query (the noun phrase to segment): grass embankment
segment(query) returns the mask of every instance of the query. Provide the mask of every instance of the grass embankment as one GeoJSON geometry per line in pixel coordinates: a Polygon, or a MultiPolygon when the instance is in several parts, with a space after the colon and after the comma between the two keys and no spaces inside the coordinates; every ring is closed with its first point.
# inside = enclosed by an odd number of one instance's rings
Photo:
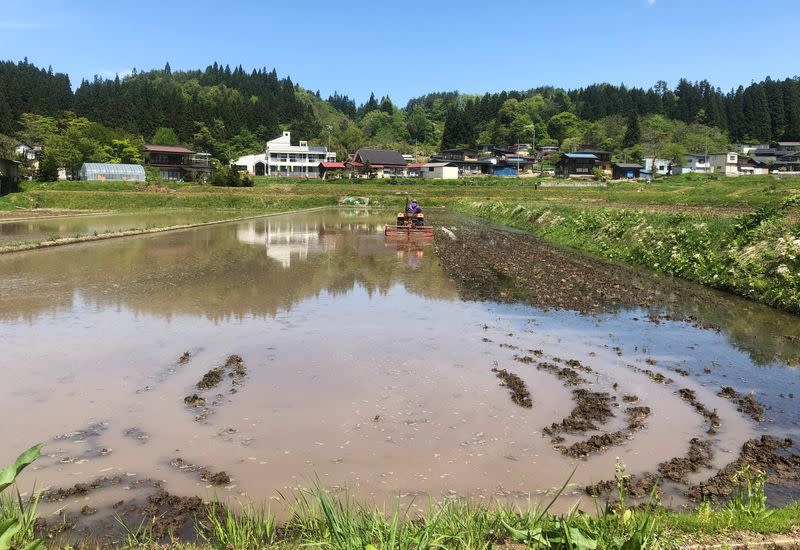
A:
{"type": "Polygon", "coordinates": [[[732,218],[680,213],[661,213],[622,208],[585,208],[578,206],[541,206],[502,201],[476,201],[462,200],[452,206],[456,210],[485,218],[498,223],[530,231],[550,241],[586,251],[615,260],[636,264],[740,295],[771,306],[800,314],[800,223],[787,218],[785,213],[800,209],[800,195],[788,199],[784,197],[782,203],[765,205],[751,213],[732,218]]]}
{"type": "Polygon", "coordinates": [[[144,208],[215,208],[254,209],[287,205],[289,209],[334,204],[346,196],[369,197],[372,205],[395,206],[402,202],[404,193],[414,194],[426,206],[446,206],[460,199],[519,201],[526,204],[582,204],[595,206],[626,205],[654,209],[690,207],[707,207],[723,213],[724,209],[739,209],[750,210],[768,204],[778,204],[788,196],[800,193],[800,178],[790,178],[776,180],[769,176],[726,178],[680,176],[662,179],[650,185],[634,182],[612,182],[606,187],[540,187],[537,182],[559,183],[555,180],[531,178],[466,178],[452,181],[414,180],[289,180],[276,178],[256,178],[256,186],[252,188],[225,188],[206,185],[167,183],[155,186],[137,182],[88,182],[70,181],[49,183],[23,182],[21,192],[0,197],[0,210],[53,208],[57,209],[134,210],[144,208]]]}

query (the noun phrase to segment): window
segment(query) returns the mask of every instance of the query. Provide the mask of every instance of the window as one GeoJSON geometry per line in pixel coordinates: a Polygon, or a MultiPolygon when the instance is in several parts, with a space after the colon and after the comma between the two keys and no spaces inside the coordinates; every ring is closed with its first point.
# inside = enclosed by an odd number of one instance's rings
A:
{"type": "Polygon", "coordinates": [[[434,172],[434,167],[429,167],[428,170],[430,172],[434,172]]]}
{"type": "Polygon", "coordinates": [[[588,173],[589,171],[589,169],[585,167],[577,167],[576,169],[576,173],[588,173]]]}
{"type": "Polygon", "coordinates": [[[729,161],[731,162],[735,162],[736,160],[736,156],[734,155],[729,155],[729,161]]]}

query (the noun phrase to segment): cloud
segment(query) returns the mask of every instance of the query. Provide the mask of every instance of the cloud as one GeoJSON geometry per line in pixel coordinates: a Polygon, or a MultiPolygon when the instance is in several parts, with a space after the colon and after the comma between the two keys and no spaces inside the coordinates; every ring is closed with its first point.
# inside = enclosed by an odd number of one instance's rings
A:
{"type": "Polygon", "coordinates": [[[657,0],[647,0],[648,5],[653,6],[651,5],[655,5],[656,1],[657,0]]]}

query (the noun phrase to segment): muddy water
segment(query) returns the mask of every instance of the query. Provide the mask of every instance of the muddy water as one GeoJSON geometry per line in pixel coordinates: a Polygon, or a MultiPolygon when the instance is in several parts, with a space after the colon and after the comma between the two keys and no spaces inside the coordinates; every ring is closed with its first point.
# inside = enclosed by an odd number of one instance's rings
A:
{"type": "Polygon", "coordinates": [[[64,217],[39,218],[13,221],[0,221],[0,246],[24,242],[39,242],[62,237],[75,237],[137,229],[143,229],[200,223],[238,217],[236,214],[204,211],[174,211],[130,214],[126,213],[64,217]]]}
{"type": "MultiPolygon", "coordinates": [[[[45,457],[23,475],[21,487],[63,487],[104,477],[118,478],[88,495],[42,506],[45,513],[144,498],[156,480],[172,493],[248,497],[261,502],[320,481],[328,487],[348,487],[353,495],[380,503],[400,495],[422,506],[431,498],[467,495],[488,501],[507,498],[527,501],[562,483],[577,465],[570,494],[575,499],[583,485],[611,477],[616,457],[623,459],[631,473],[651,471],[664,459],[685,454],[691,437],[706,437],[707,423],[676,392],[681,388],[692,388],[705,406],[719,413],[721,427],[712,438],[717,468],[732,460],[744,441],[763,431],[798,437],[797,373],[786,365],[799,347],[793,338],[764,337],[765,349],[759,349],[760,330],[774,330],[775,313],[765,308],[748,311],[748,320],[763,316],[764,325],[733,328],[741,303],[732,299],[730,312],[716,314],[722,331],[704,330],[683,322],[648,323],[646,312],[632,311],[589,317],[567,312],[543,312],[531,308],[460,301],[428,244],[387,243],[382,235],[383,213],[333,211],[275,217],[0,256],[0,366],[6,383],[0,385],[0,434],[9,457],[32,442],[45,441],[45,457]],[[624,427],[622,395],[635,395],[652,410],[645,427],[624,444],[577,461],[556,451],[541,429],[570,415],[572,391],[549,373],[513,359],[535,351],[546,361],[576,359],[594,371],[584,375],[592,390],[611,393],[620,405],[602,432],[624,427]],[[767,423],[757,425],[735,410],[735,404],[716,395],[721,382],[751,392],[768,404],[767,423]],[[247,374],[233,384],[227,370],[219,387],[202,392],[194,384],[231,354],[241,355],[247,374]],[[534,402],[530,410],[514,405],[491,368],[507,368],[525,381],[534,402]],[[198,467],[227,472],[232,480],[214,488],[200,477],[198,467]],[[634,366],[670,376],[674,384],[655,384],[634,366]],[[206,400],[207,409],[187,407],[183,398],[196,393],[206,400]],[[178,469],[169,463],[177,458],[198,468],[178,469]]],[[[796,318],[780,317],[780,336],[799,334],[796,318]]],[[[567,434],[567,444],[587,437],[567,434]]]]}

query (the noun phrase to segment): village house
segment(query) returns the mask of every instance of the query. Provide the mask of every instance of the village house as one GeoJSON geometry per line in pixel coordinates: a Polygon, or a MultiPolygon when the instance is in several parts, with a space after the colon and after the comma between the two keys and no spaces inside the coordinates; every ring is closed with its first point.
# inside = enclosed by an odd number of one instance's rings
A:
{"type": "Polygon", "coordinates": [[[753,158],[740,156],[739,159],[739,166],[738,166],[740,174],[745,175],[764,175],[769,174],[769,166],[767,163],[759,161],[753,158]]]}
{"type": "Polygon", "coordinates": [[[586,146],[582,146],[577,149],[576,153],[591,154],[596,157],[595,167],[605,173],[610,175],[612,171],[612,162],[611,158],[612,154],[610,151],[605,151],[596,149],[586,146]]]}
{"type": "Polygon", "coordinates": [[[671,159],[649,158],[645,158],[645,163],[644,170],[662,175],[672,175],[672,170],[673,164],[671,159]]]}
{"type": "Polygon", "coordinates": [[[722,153],[713,153],[709,155],[708,160],[711,167],[711,173],[722,174],[730,177],[739,176],[739,163],[738,154],[735,152],[724,152],[722,153]]]}
{"type": "Polygon", "coordinates": [[[144,146],[144,164],[157,169],[161,178],[166,180],[181,181],[187,179],[187,175],[197,181],[203,181],[211,174],[210,155],[206,153],[197,153],[185,147],[148,144],[144,146]]]}
{"type": "Polygon", "coordinates": [[[783,151],[800,152],[800,142],[790,142],[777,142],[777,151],[783,151]]]}
{"type": "Polygon", "coordinates": [[[432,162],[420,165],[419,172],[423,179],[458,179],[459,175],[458,167],[449,162],[432,162]]]}
{"type": "Polygon", "coordinates": [[[303,178],[315,178],[322,177],[320,170],[320,163],[330,163],[336,161],[336,153],[328,151],[327,147],[321,146],[310,146],[307,141],[299,141],[298,145],[291,145],[291,131],[284,131],[281,136],[267,142],[265,152],[261,153],[242,156],[233,162],[237,169],[245,171],[252,176],[277,176],[303,178]]]}
{"type": "Polygon", "coordinates": [[[703,154],[690,154],[692,153],[683,155],[683,163],[679,166],[673,166],[673,174],[677,175],[687,173],[710,173],[710,164],[707,156],[703,154]]]}
{"type": "Polygon", "coordinates": [[[641,165],[634,163],[612,163],[612,179],[616,180],[619,179],[638,179],[640,176],[643,169],[641,165]]]}
{"type": "Polygon", "coordinates": [[[459,176],[473,176],[482,174],[482,164],[479,160],[478,155],[479,151],[475,148],[465,147],[459,148],[447,149],[433,155],[431,159],[432,162],[448,162],[457,167],[459,176]]]}
{"type": "Polygon", "coordinates": [[[360,177],[368,177],[372,176],[380,179],[387,178],[407,177],[408,164],[399,151],[393,150],[386,150],[366,148],[360,148],[353,156],[348,165],[352,170],[352,173],[360,177]]]}
{"type": "Polygon", "coordinates": [[[589,177],[593,175],[593,171],[599,159],[594,154],[588,153],[562,153],[559,158],[556,164],[556,175],[560,177],[589,177]]]}

